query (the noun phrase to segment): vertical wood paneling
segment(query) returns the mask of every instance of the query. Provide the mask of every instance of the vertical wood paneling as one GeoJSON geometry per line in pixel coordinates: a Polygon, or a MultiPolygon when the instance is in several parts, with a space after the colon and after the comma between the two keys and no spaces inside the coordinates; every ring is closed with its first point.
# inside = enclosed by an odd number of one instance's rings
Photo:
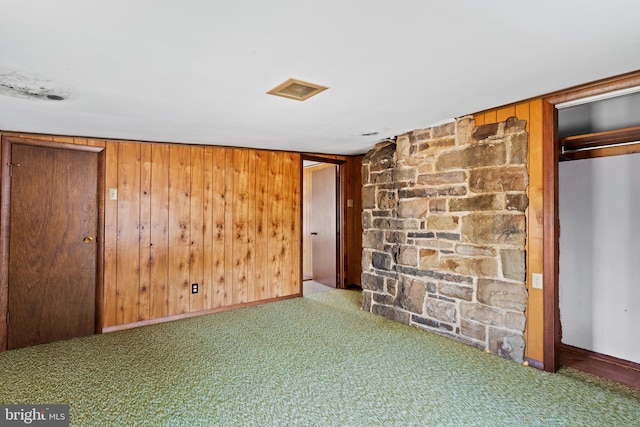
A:
{"type": "Polygon", "coordinates": [[[161,144],[24,134],[28,138],[105,147],[105,170],[103,327],[109,330],[142,321],[147,322],[180,314],[292,295],[300,293],[301,243],[301,154],[244,149],[161,144]],[[190,283],[200,283],[200,292],[194,296],[190,292],[190,283]],[[117,189],[117,201],[108,197],[109,189],[117,189]]]}
{"type": "Polygon", "coordinates": [[[283,195],[283,219],[282,223],[283,235],[283,282],[283,291],[287,296],[301,292],[301,284],[300,265],[301,259],[300,252],[302,248],[300,236],[301,232],[300,224],[301,220],[301,206],[300,197],[301,185],[300,166],[301,160],[299,154],[289,153],[285,153],[283,167],[284,182],[283,195]]]}
{"type": "Polygon", "coordinates": [[[168,313],[172,315],[189,312],[190,293],[189,272],[190,246],[190,186],[191,182],[190,175],[191,148],[188,146],[172,145],[169,150],[170,158],[169,181],[169,250],[168,313]]]}
{"type": "Polygon", "coordinates": [[[248,244],[249,236],[249,223],[250,219],[249,208],[249,201],[250,173],[248,169],[249,163],[247,150],[234,150],[233,178],[234,182],[233,205],[234,218],[233,221],[233,248],[232,252],[233,264],[233,271],[232,275],[233,287],[233,294],[232,303],[235,304],[243,303],[248,301],[248,261],[250,257],[250,249],[248,244]]]}
{"type": "Polygon", "coordinates": [[[497,112],[496,110],[492,110],[485,113],[484,117],[485,121],[485,124],[492,124],[497,122],[497,112]]]}
{"type": "MultiPolygon", "coordinates": [[[[109,327],[117,324],[116,315],[117,300],[116,302],[117,284],[117,225],[118,202],[110,199],[104,194],[105,201],[104,206],[104,262],[103,309],[103,327],[109,327]]],[[[116,142],[97,140],[89,140],[87,145],[100,146],[105,147],[105,187],[104,191],[108,193],[109,188],[117,188],[118,184],[117,178],[118,160],[118,143],[116,142]]]]}
{"type": "Polygon", "coordinates": [[[529,112],[530,108],[530,103],[528,102],[522,102],[524,103],[517,104],[515,107],[515,114],[518,119],[522,120],[526,120],[526,131],[530,133],[530,116],[529,112]]]}
{"type": "Polygon", "coordinates": [[[501,122],[505,121],[509,118],[515,116],[515,106],[508,106],[497,110],[496,113],[496,120],[497,122],[501,122]]]}
{"type": "Polygon", "coordinates": [[[140,273],[139,296],[139,309],[138,314],[140,320],[148,320],[150,317],[150,282],[151,260],[151,176],[152,154],[152,148],[151,144],[141,144],[140,149],[141,149],[140,198],[140,214],[139,218],[140,226],[140,273]]]}
{"type": "Polygon", "coordinates": [[[150,261],[150,318],[161,318],[168,316],[168,276],[169,262],[168,258],[169,242],[169,145],[152,144],[151,192],[151,207],[150,222],[151,226],[150,261]]]}
{"type": "Polygon", "coordinates": [[[255,154],[256,187],[255,192],[255,242],[254,246],[255,250],[254,299],[259,300],[269,298],[268,285],[269,266],[268,249],[268,207],[270,202],[269,197],[269,189],[268,185],[269,175],[268,153],[264,151],[257,151],[255,154]]]}
{"type": "Polygon", "coordinates": [[[268,249],[268,253],[270,269],[269,279],[269,289],[271,293],[271,297],[279,297],[284,295],[283,284],[283,261],[284,257],[283,230],[283,168],[284,154],[273,152],[268,154],[270,170],[269,171],[269,182],[268,186],[269,190],[270,205],[268,211],[268,234],[269,238],[268,249]]]}
{"type": "Polygon", "coordinates": [[[220,307],[225,305],[226,285],[226,265],[225,260],[228,249],[225,243],[225,236],[232,233],[225,233],[226,221],[225,217],[226,213],[226,169],[225,165],[226,157],[226,149],[220,148],[211,149],[213,165],[212,166],[212,221],[215,228],[213,232],[212,255],[210,262],[212,265],[212,274],[214,290],[212,290],[211,308],[220,307]]]}
{"type": "Polygon", "coordinates": [[[117,324],[125,324],[140,320],[138,315],[139,299],[140,267],[140,234],[139,230],[140,196],[141,144],[120,142],[118,153],[118,209],[117,242],[117,324]]]}
{"type": "Polygon", "coordinates": [[[50,139],[55,142],[68,143],[75,143],[74,138],[72,137],[59,136],[55,136],[50,139]]]}
{"type": "Polygon", "coordinates": [[[233,305],[233,289],[235,277],[234,269],[235,251],[234,243],[236,235],[235,224],[235,198],[234,194],[235,168],[235,155],[238,150],[228,148],[225,152],[225,188],[224,192],[225,204],[225,213],[224,218],[225,224],[224,228],[225,232],[224,237],[225,255],[224,260],[225,266],[224,297],[224,301],[223,305],[233,305]]]}
{"type": "Polygon", "coordinates": [[[527,262],[528,260],[527,283],[529,294],[527,312],[527,341],[526,356],[539,361],[543,361],[543,335],[544,331],[543,290],[531,288],[532,278],[532,273],[543,273],[544,266],[543,261],[544,201],[543,134],[542,99],[531,101],[529,107],[529,120],[530,124],[529,139],[529,201],[527,222],[528,240],[527,262]]]}
{"type": "Polygon", "coordinates": [[[256,161],[255,150],[245,150],[247,154],[246,170],[248,171],[247,181],[247,195],[246,200],[247,216],[247,225],[246,256],[245,260],[246,264],[247,288],[247,293],[246,300],[251,302],[256,300],[255,262],[256,228],[256,161]]]}
{"type": "Polygon", "coordinates": [[[338,227],[341,231],[342,238],[340,242],[340,252],[342,259],[344,276],[340,275],[340,283],[338,283],[338,287],[352,283],[349,281],[350,275],[350,262],[352,258],[350,252],[356,252],[347,250],[350,248],[349,242],[353,240],[353,210],[355,189],[352,170],[353,166],[353,158],[348,158],[339,169],[340,179],[339,177],[340,189],[338,192],[339,200],[345,200],[338,204],[343,216],[347,221],[337,221],[338,227]],[[349,201],[353,207],[346,207],[349,201]],[[345,186],[341,185],[344,181],[345,186]]]}
{"type": "Polygon", "coordinates": [[[204,223],[205,219],[204,214],[205,184],[204,147],[191,147],[191,169],[190,212],[191,216],[190,223],[190,255],[189,270],[190,284],[198,283],[199,291],[197,294],[190,293],[190,304],[189,308],[191,312],[207,309],[207,299],[208,289],[204,281],[204,223]]]}
{"type": "Polygon", "coordinates": [[[16,136],[27,138],[34,138],[39,140],[48,141],[53,141],[54,137],[49,135],[33,134],[20,134],[16,136]]]}
{"type": "Polygon", "coordinates": [[[211,148],[203,148],[203,196],[202,206],[203,222],[202,245],[203,267],[203,276],[201,286],[206,291],[204,304],[205,308],[210,308],[213,306],[212,301],[214,297],[215,290],[214,281],[214,267],[213,262],[214,256],[213,243],[215,227],[213,220],[214,199],[213,188],[213,152],[211,148]]]}
{"type": "Polygon", "coordinates": [[[348,284],[353,284],[361,286],[362,260],[362,186],[362,162],[364,155],[351,158],[350,166],[352,178],[351,185],[354,191],[351,196],[353,201],[353,208],[347,208],[352,217],[349,223],[352,228],[349,241],[344,249],[348,257],[347,267],[348,275],[348,284]]]}
{"type": "MultiPolygon", "coordinates": [[[[105,204],[104,265],[104,276],[103,325],[106,327],[117,325],[117,317],[116,313],[117,309],[117,228],[118,206],[117,200],[111,200],[107,197],[105,204]]],[[[105,155],[105,185],[107,193],[111,189],[117,189],[118,185],[118,158],[119,144],[115,142],[108,142],[105,155]]]]}

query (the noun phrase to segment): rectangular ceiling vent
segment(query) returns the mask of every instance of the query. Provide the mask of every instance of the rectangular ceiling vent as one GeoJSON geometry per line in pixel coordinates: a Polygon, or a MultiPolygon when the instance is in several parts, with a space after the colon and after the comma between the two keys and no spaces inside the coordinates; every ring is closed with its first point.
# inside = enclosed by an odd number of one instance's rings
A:
{"type": "Polygon", "coordinates": [[[269,94],[288,98],[303,101],[327,89],[327,87],[291,78],[267,92],[269,94]]]}

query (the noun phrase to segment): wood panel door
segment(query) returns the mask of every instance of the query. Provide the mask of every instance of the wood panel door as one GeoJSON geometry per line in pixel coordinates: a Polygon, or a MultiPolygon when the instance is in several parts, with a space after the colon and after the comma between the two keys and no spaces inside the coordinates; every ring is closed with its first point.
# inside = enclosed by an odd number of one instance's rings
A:
{"type": "Polygon", "coordinates": [[[94,152],[12,143],[10,151],[11,160],[10,187],[8,294],[8,312],[7,347],[11,349],[87,335],[94,333],[96,322],[96,288],[98,217],[98,155],[94,152]]]}
{"type": "Polygon", "coordinates": [[[312,176],[311,230],[312,240],[312,258],[313,280],[329,286],[336,287],[338,282],[337,273],[338,258],[337,253],[338,232],[337,223],[337,166],[333,165],[313,171],[312,176]]]}

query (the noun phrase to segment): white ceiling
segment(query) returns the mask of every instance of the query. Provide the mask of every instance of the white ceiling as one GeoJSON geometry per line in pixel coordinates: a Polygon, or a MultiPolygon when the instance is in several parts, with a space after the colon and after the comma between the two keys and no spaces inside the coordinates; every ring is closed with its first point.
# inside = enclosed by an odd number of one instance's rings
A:
{"type": "Polygon", "coordinates": [[[381,139],[467,114],[595,80],[640,69],[640,0],[505,1],[493,0],[358,0],[232,0],[228,1],[186,0],[0,0],[0,129],[69,135],[251,147],[342,154],[364,153],[381,139]],[[304,102],[264,94],[290,77],[330,86],[328,90],[304,102]],[[15,88],[42,95],[57,94],[68,98],[62,102],[15,95],[15,88]]]}

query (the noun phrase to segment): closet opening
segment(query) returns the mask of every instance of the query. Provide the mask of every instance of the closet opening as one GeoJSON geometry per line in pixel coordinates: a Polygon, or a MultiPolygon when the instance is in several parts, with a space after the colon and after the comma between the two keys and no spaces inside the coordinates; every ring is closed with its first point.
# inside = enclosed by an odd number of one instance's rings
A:
{"type": "MultiPolygon", "coordinates": [[[[640,322],[640,288],[637,284],[640,276],[640,155],[640,87],[636,86],[554,104],[555,130],[554,189],[556,193],[554,211],[555,223],[555,288],[546,292],[545,311],[551,309],[549,297],[557,299],[553,316],[556,343],[553,356],[557,367],[565,365],[640,387],[640,330],[636,327],[640,322]]],[[[544,247],[552,247],[548,241],[544,247]]]]}

